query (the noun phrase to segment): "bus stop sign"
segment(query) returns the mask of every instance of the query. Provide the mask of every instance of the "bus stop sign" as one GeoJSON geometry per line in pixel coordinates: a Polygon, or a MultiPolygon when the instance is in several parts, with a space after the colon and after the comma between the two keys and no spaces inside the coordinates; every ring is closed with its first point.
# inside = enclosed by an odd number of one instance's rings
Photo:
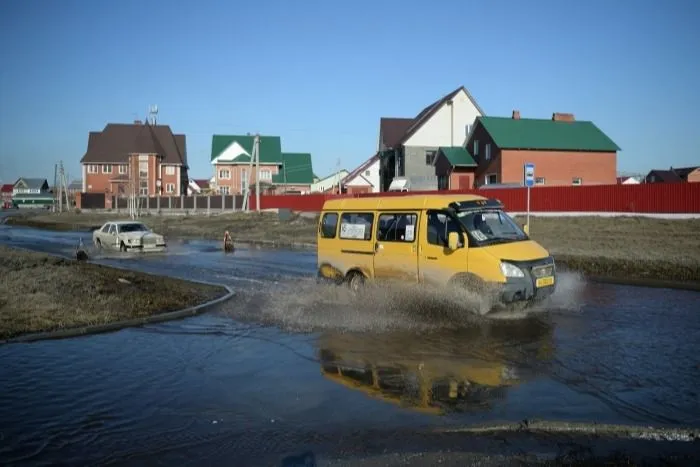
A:
{"type": "Polygon", "coordinates": [[[524,183],[526,187],[530,188],[535,185],[535,175],[534,171],[535,169],[534,164],[530,163],[526,163],[524,166],[524,183]]]}

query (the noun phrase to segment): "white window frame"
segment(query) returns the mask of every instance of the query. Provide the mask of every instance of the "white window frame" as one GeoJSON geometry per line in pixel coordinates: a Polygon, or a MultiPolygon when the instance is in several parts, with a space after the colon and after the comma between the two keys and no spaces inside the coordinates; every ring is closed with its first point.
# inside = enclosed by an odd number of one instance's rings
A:
{"type": "Polygon", "coordinates": [[[99,172],[100,166],[96,164],[89,164],[87,167],[87,173],[90,174],[98,174],[99,172]]]}
{"type": "Polygon", "coordinates": [[[175,175],[176,173],[175,166],[169,165],[165,167],[165,174],[171,176],[175,175]]]}
{"type": "Polygon", "coordinates": [[[572,185],[577,186],[578,186],[582,185],[583,181],[581,177],[573,177],[572,181],[572,185]]]}
{"type": "Polygon", "coordinates": [[[479,154],[479,140],[474,140],[473,143],[473,156],[478,156],[479,154]]]}
{"type": "Polygon", "coordinates": [[[465,124],[465,136],[469,136],[469,133],[470,135],[472,125],[471,124],[467,124],[466,126],[465,124]]]}
{"type": "Polygon", "coordinates": [[[485,146],[485,160],[490,160],[491,158],[491,143],[487,143],[485,146]]]}
{"type": "Polygon", "coordinates": [[[271,180],[272,178],[272,171],[269,169],[261,169],[260,172],[260,176],[261,180],[271,180]]]}
{"type": "Polygon", "coordinates": [[[229,195],[230,193],[230,187],[228,186],[220,186],[219,189],[220,194],[223,195],[229,195]]]}
{"type": "Polygon", "coordinates": [[[173,183],[167,183],[166,186],[166,193],[175,193],[175,184],[173,183]]]}
{"type": "Polygon", "coordinates": [[[498,174],[496,173],[486,173],[484,179],[484,184],[486,185],[493,184],[497,184],[498,182],[498,174]],[[489,178],[491,177],[495,177],[496,180],[493,183],[489,182],[489,178]]]}
{"type": "Polygon", "coordinates": [[[128,172],[128,166],[126,165],[121,164],[120,166],[119,164],[119,174],[127,174],[128,172]]]}
{"type": "Polygon", "coordinates": [[[101,168],[103,174],[111,174],[112,172],[112,165],[110,164],[103,164],[101,168]]]}
{"type": "Polygon", "coordinates": [[[218,178],[227,180],[231,179],[231,173],[230,169],[223,169],[223,168],[218,170],[218,178]]]}

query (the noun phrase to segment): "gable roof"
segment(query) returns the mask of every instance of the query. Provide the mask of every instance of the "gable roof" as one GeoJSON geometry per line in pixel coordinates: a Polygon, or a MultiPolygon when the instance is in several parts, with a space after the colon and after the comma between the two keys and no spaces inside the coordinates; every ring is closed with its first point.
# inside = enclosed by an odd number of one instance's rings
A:
{"type": "MultiPolygon", "coordinates": [[[[307,153],[282,153],[282,167],[279,173],[272,176],[272,182],[275,184],[310,184],[314,183],[314,177],[312,165],[311,154],[307,153]]],[[[261,158],[262,156],[262,149],[261,150],[261,158]]]]}
{"type": "Polygon", "coordinates": [[[206,190],[210,188],[210,180],[208,179],[191,179],[189,183],[190,184],[194,183],[194,184],[202,190],[206,190]]]}
{"type": "Polygon", "coordinates": [[[469,152],[464,147],[459,146],[455,147],[440,147],[437,152],[443,154],[452,166],[462,166],[466,167],[477,166],[477,164],[469,152]]]}
{"type": "Polygon", "coordinates": [[[650,182],[679,182],[684,181],[675,171],[671,170],[651,170],[645,179],[650,182]]]}
{"type": "Polygon", "coordinates": [[[17,187],[20,182],[23,182],[27,189],[40,189],[49,188],[48,183],[46,179],[38,178],[24,178],[20,177],[13,186],[13,188],[17,187]]]}
{"type": "Polygon", "coordinates": [[[407,130],[413,123],[415,119],[413,118],[396,118],[380,117],[380,131],[381,143],[387,148],[396,148],[400,143],[407,130]]]}
{"type": "Polygon", "coordinates": [[[405,142],[446,103],[458,95],[463,90],[469,99],[476,108],[481,116],[485,114],[473,97],[464,86],[460,86],[460,87],[427,106],[414,118],[412,123],[406,130],[400,141],[401,145],[405,142]]]}
{"type": "MultiPolygon", "coordinates": [[[[364,178],[363,174],[373,163],[377,162],[380,158],[379,154],[377,153],[364,162],[356,168],[340,181],[341,184],[345,184],[360,176],[364,178]]],[[[365,178],[368,182],[371,186],[371,183],[365,178]]]]}
{"type": "Polygon", "coordinates": [[[483,116],[476,119],[477,125],[481,125],[491,137],[495,145],[502,149],[549,150],[613,152],[621,149],[615,143],[593,123],[589,121],[558,121],[547,119],[535,119],[523,118],[515,119],[508,117],[489,117],[483,116]]]}
{"type": "MultiPolygon", "coordinates": [[[[254,135],[213,135],[212,140],[211,163],[216,163],[249,164],[253,153],[254,139],[254,135]],[[234,151],[230,160],[221,158],[229,148],[234,151]]],[[[267,164],[282,164],[282,160],[281,141],[279,136],[260,136],[259,151],[259,157],[260,163],[267,164]]]]}
{"type": "Polygon", "coordinates": [[[187,167],[186,138],[185,134],[174,134],[168,125],[152,125],[148,123],[120,124],[108,123],[102,131],[89,133],[87,151],[81,159],[80,163],[118,163],[128,161],[128,153],[155,153],[163,156],[163,163],[181,165],[187,167]]]}
{"type": "Polygon", "coordinates": [[[689,174],[695,171],[696,170],[700,169],[700,166],[695,166],[693,167],[676,168],[672,168],[670,169],[678,175],[678,176],[684,180],[687,180],[689,174]]]}

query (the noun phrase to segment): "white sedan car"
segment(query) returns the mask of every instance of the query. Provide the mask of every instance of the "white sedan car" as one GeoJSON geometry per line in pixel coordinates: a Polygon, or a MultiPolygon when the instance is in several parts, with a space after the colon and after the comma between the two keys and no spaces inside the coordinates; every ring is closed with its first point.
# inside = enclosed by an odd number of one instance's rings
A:
{"type": "Polygon", "coordinates": [[[142,223],[137,221],[115,221],[113,222],[107,222],[98,229],[93,232],[93,242],[97,248],[117,249],[124,252],[136,250],[143,251],[162,251],[167,247],[163,236],[155,233],[142,223]]]}

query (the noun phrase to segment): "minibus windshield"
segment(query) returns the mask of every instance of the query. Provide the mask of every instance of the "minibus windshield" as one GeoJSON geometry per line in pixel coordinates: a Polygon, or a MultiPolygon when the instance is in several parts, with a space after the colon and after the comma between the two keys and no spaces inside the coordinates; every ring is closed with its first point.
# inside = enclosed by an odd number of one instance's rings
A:
{"type": "Polygon", "coordinates": [[[506,243],[527,240],[528,236],[524,232],[511,217],[501,210],[493,209],[491,210],[465,211],[457,212],[457,216],[471,236],[480,244],[485,244],[506,243]]]}

